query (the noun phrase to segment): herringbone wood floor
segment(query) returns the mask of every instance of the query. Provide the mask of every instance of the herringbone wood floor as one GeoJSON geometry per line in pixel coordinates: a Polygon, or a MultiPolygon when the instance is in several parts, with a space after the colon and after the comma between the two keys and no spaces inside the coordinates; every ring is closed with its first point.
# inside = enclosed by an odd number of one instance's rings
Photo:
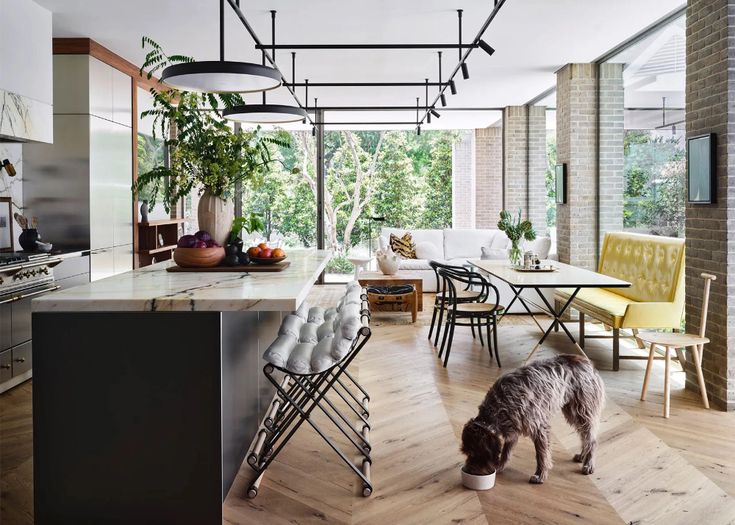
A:
{"type": "MultiPolygon", "coordinates": [[[[226,523],[492,523],[666,523],[735,523],[735,415],[702,408],[698,396],[683,389],[683,378],[674,376],[671,420],[661,419],[662,365],[657,362],[647,402],[638,401],[643,369],[642,362],[622,361],[620,372],[610,372],[609,341],[589,341],[587,350],[605,380],[608,399],[600,436],[600,450],[597,473],[583,477],[570,459],[577,450],[579,440],[560,417],[553,424],[554,469],[548,482],[540,487],[526,483],[534,468],[534,453],[531,441],[521,439],[508,470],[499,476],[495,489],[481,494],[462,489],[457,471],[463,460],[458,448],[462,424],[473,415],[485,392],[499,374],[519,365],[540,334],[527,316],[506,317],[499,330],[503,369],[490,362],[486,349],[464,329],[458,330],[448,369],[442,368],[427,337],[430,312],[426,311],[415,325],[407,324],[408,314],[379,314],[374,317],[372,340],[351,370],[371,394],[374,495],[362,499],[356,478],[310,428],[304,427],[269,470],[256,500],[245,499],[245,490],[252,476],[248,465],[243,466],[224,507],[226,523]]],[[[31,464],[30,383],[0,396],[0,465],[1,473],[0,523],[31,523],[31,464]]],[[[310,302],[334,303],[341,287],[316,287],[310,302]]],[[[572,351],[563,336],[553,336],[541,355],[572,351]]]]}

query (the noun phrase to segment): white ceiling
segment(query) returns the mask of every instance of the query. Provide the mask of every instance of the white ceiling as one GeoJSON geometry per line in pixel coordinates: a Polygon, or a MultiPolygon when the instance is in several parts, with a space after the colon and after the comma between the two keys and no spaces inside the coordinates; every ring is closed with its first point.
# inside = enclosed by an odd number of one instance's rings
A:
{"type": "MultiPolygon", "coordinates": [[[[471,77],[467,82],[457,75],[458,96],[447,95],[449,107],[498,107],[525,103],[555,84],[554,72],[565,63],[591,61],[682,5],[682,0],[508,0],[483,37],[497,52],[491,57],[476,48],[468,60],[471,77]]],[[[456,9],[464,9],[464,39],[469,42],[491,11],[492,0],[309,0],[242,0],[245,14],[263,42],[270,42],[270,9],[277,9],[277,43],[400,43],[457,42],[456,9]]],[[[146,35],[160,43],[168,53],[185,54],[204,60],[218,57],[218,0],[35,0],[53,12],[54,37],[90,37],[136,64],[142,62],[141,36],[146,35]]],[[[311,82],[410,81],[437,80],[438,55],[432,50],[368,51],[303,51],[297,53],[297,79],[309,78],[311,82]]],[[[320,106],[369,105],[415,105],[417,97],[424,98],[424,88],[310,88],[310,106],[318,96],[320,106]]],[[[227,5],[227,59],[259,61],[260,57],[247,34],[227,5]]],[[[498,120],[497,112],[445,112],[424,129],[485,127],[498,120]]],[[[415,120],[414,110],[400,113],[330,113],[327,120],[356,121],[415,120]]],[[[444,77],[457,65],[457,50],[444,50],[444,77]]],[[[291,78],[290,52],[279,51],[277,57],[284,76],[291,78]]],[[[271,102],[293,103],[283,87],[269,96],[271,102]]],[[[259,101],[260,95],[249,95],[248,100],[259,101]]]]}

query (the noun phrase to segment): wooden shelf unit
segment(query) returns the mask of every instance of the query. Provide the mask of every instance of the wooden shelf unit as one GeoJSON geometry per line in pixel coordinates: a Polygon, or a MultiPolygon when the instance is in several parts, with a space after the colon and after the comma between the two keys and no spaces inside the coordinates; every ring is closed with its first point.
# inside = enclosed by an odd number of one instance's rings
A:
{"type": "Polygon", "coordinates": [[[158,262],[171,259],[179,236],[181,224],[186,220],[182,218],[180,219],[170,219],[158,220],[147,222],[140,222],[138,225],[139,234],[138,253],[137,252],[139,267],[143,267],[158,262]],[[163,240],[163,243],[160,242],[160,236],[163,240]]]}

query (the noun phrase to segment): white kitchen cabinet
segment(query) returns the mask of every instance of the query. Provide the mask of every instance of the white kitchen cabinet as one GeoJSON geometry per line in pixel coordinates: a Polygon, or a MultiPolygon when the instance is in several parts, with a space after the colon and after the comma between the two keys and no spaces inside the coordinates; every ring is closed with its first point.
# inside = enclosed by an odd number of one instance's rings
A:
{"type": "Polygon", "coordinates": [[[51,12],[30,0],[0,0],[0,86],[0,137],[23,141],[35,141],[49,143],[53,141],[52,38],[51,12]]]}

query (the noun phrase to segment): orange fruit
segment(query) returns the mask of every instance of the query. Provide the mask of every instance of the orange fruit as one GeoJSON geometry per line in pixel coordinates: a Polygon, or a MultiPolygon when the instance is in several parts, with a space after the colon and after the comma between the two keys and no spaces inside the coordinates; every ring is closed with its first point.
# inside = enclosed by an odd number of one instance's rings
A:
{"type": "Polygon", "coordinates": [[[260,250],[264,250],[268,249],[268,245],[265,243],[260,243],[258,246],[259,249],[260,247],[260,250]]]}
{"type": "Polygon", "coordinates": [[[285,254],[284,250],[280,248],[277,248],[272,251],[272,257],[275,258],[280,258],[285,256],[285,254]]]}
{"type": "Polygon", "coordinates": [[[261,248],[254,246],[255,247],[250,247],[247,251],[248,255],[251,257],[259,257],[261,253],[261,248]]]}
{"type": "Polygon", "coordinates": [[[271,249],[270,248],[266,248],[266,249],[261,250],[259,257],[264,258],[271,258],[273,253],[271,249]]]}

